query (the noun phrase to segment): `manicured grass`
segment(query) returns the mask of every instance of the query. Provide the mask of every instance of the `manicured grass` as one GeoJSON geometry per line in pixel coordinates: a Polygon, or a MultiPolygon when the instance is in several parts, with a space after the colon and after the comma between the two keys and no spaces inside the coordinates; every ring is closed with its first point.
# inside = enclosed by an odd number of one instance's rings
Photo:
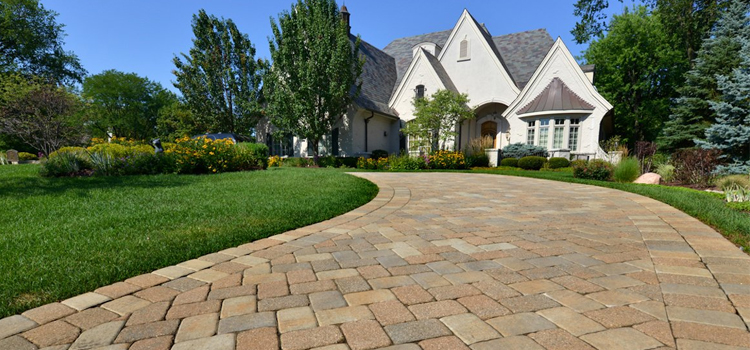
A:
{"type": "Polygon", "coordinates": [[[678,187],[608,182],[604,181],[588,180],[573,178],[572,172],[531,171],[495,169],[487,168],[471,170],[475,172],[527,177],[584,184],[612,188],[638,194],[655,199],[676,208],[714,228],[735,244],[750,249],[750,214],[731,208],[724,203],[723,196],[719,194],[678,187]]]}
{"type": "Polygon", "coordinates": [[[0,318],[44,304],[65,299],[137,275],[261,238],[328,219],[359,207],[372,199],[378,192],[377,186],[365,180],[327,169],[298,169],[288,168],[205,176],[171,175],[80,178],[40,178],[38,165],[0,166],[0,204],[3,210],[0,222],[0,318]]]}

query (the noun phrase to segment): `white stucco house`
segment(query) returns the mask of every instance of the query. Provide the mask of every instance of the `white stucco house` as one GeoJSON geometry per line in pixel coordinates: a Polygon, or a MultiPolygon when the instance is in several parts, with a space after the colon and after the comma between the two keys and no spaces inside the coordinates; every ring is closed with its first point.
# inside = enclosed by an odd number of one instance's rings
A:
{"type": "MultiPolygon", "coordinates": [[[[474,137],[491,136],[496,150],[512,143],[527,143],[546,147],[553,156],[596,158],[605,156],[598,143],[612,132],[612,105],[599,94],[593,84],[593,66],[579,66],[561,39],[553,40],[545,28],[493,37],[486,27],[476,21],[466,9],[452,29],[394,40],[383,49],[379,49],[362,40],[360,50],[366,61],[361,78],[362,90],[347,113],[321,145],[321,153],[339,156],[365,156],[378,148],[393,153],[415,151],[400,131],[414,116],[413,99],[418,96],[429,96],[442,88],[467,94],[476,117],[455,127],[458,135],[453,146],[462,150],[474,137]]],[[[257,130],[258,139],[270,146],[272,154],[304,157],[311,154],[306,141],[289,135],[281,140],[271,137],[272,126],[261,123],[257,130]]],[[[348,23],[350,15],[343,6],[342,15],[348,23]]]]}

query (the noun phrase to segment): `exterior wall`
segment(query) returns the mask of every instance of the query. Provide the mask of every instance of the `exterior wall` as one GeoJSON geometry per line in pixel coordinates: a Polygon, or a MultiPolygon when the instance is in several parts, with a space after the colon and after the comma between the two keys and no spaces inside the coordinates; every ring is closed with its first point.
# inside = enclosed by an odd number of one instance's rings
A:
{"type": "Polygon", "coordinates": [[[425,85],[425,96],[430,96],[440,89],[445,89],[445,87],[436,74],[432,66],[427,60],[421,52],[418,52],[414,62],[408,75],[403,78],[403,88],[393,102],[392,106],[399,114],[400,119],[406,122],[415,119],[414,112],[413,101],[416,96],[415,88],[419,85],[425,85]]]}
{"type": "MultiPolygon", "coordinates": [[[[504,114],[510,124],[511,134],[511,143],[526,143],[528,126],[527,121],[537,120],[536,126],[535,143],[538,144],[539,136],[539,120],[544,119],[552,120],[551,124],[554,124],[554,118],[566,119],[566,126],[565,130],[569,130],[569,118],[580,118],[578,150],[572,154],[582,154],[593,155],[597,154],[599,148],[598,144],[600,124],[605,114],[612,108],[593,88],[590,82],[560,40],[558,39],[550,54],[538,69],[534,76],[520,96],[518,101],[513,103],[504,114]],[[520,115],[515,113],[537,97],[555,77],[559,78],[574,92],[583,99],[595,107],[594,111],[583,113],[579,111],[557,111],[545,112],[532,115],[528,114],[520,115]]],[[[550,125],[548,149],[558,151],[552,147],[554,125],[550,125]]],[[[568,134],[566,132],[563,144],[563,149],[567,149],[568,134]]]]}
{"type": "Polygon", "coordinates": [[[459,21],[452,37],[443,49],[439,58],[441,63],[459,92],[469,94],[470,104],[474,107],[491,102],[497,102],[508,105],[517,97],[518,89],[512,81],[502,65],[492,51],[479,29],[466,11],[459,21]],[[468,40],[469,59],[459,59],[460,51],[460,44],[463,39],[468,40]]]}

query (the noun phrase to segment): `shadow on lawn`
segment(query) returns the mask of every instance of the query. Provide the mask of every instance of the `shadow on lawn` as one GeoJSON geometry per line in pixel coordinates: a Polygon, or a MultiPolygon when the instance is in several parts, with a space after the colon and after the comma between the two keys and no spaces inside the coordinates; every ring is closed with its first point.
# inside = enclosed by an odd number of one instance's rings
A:
{"type": "Polygon", "coordinates": [[[29,177],[0,177],[0,197],[9,196],[19,198],[49,195],[60,196],[64,195],[68,196],[85,197],[89,196],[91,191],[102,189],[113,190],[143,189],[158,188],[172,188],[185,186],[196,182],[194,176],[176,175],[141,175],[137,176],[88,177],[52,178],[45,178],[37,176],[29,177]]]}

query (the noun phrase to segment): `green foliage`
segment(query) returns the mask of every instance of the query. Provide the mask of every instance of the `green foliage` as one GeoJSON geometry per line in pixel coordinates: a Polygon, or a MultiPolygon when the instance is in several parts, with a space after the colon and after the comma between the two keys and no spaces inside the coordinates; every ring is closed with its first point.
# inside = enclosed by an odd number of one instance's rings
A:
{"type": "Polygon", "coordinates": [[[655,171],[658,175],[660,175],[664,183],[671,183],[674,179],[675,172],[675,168],[673,165],[669,164],[663,164],[659,166],[658,166],[655,171]]]}
{"type": "Polygon", "coordinates": [[[360,157],[357,162],[357,169],[374,170],[383,170],[388,168],[389,164],[389,158],[381,158],[377,159],[360,157]]]}
{"type": "Polygon", "coordinates": [[[419,170],[428,169],[427,164],[424,157],[414,157],[405,153],[400,155],[393,155],[389,157],[389,162],[390,170],[419,170]]]}
{"type": "Polygon", "coordinates": [[[196,117],[182,99],[175,99],[170,101],[165,105],[159,109],[156,123],[156,135],[163,141],[167,140],[172,141],[183,137],[206,133],[210,129],[207,125],[200,123],[204,120],[196,117]]]}
{"type": "Polygon", "coordinates": [[[174,94],[166,90],[158,83],[132,73],[126,73],[115,70],[107,70],[101,73],[86,77],[83,83],[82,96],[87,103],[86,116],[86,124],[90,129],[94,137],[107,137],[107,133],[112,132],[115,136],[137,139],[148,139],[156,136],[155,132],[160,109],[172,103],[178,99],[174,94]]]}
{"type": "Polygon", "coordinates": [[[501,166],[508,167],[518,167],[518,158],[503,158],[500,163],[501,166]]]}
{"type": "Polygon", "coordinates": [[[47,9],[37,0],[5,0],[0,3],[0,73],[18,72],[26,76],[40,76],[55,82],[63,84],[70,84],[81,81],[86,72],[82,67],[77,56],[70,51],[66,52],[63,48],[65,34],[63,30],[63,25],[56,22],[57,13],[47,9]]]}
{"type": "Polygon", "coordinates": [[[292,157],[287,157],[289,158],[282,158],[283,160],[282,166],[285,167],[312,167],[310,166],[316,165],[315,164],[313,160],[308,158],[292,157]]]}
{"type": "Polygon", "coordinates": [[[518,167],[525,170],[540,170],[544,165],[547,160],[545,157],[535,156],[527,156],[519,159],[518,162],[518,167]]]}
{"type": "Polygon", "coordinates": [[[40,169],[40,175],[44,177],[75,176],[89,174],[92,167],[90,159],[86,159],[76,152],[62,151],[64,152],[57,152],[54,156],[50,155],[46,161],[42,165],[40,169]]]}
{"type": "Polygon", "coordinates": [[[35,150],[48,154],[65,145],[70,145],[80,142],[82,134],[82,126],[76,114],[81,108],[81,104],[77,97],[63,88],[35,79],[29,79],[16,75],[0,75],[0,132],[16,137],[35,150]]]}
{"type": "Polygon", "coordinates": [[[346,113],[353,100],[360,93],[361,83],[357,81],[362,71],[364,60],[359,57],[360,38],[350,39],[346,22],[342,22],[337,4],[332,0],[298,0],[290,10],[280,13],[277,20],[271,20],[273,37],[269,39],[270,52],[273,63],[265,76],[263,89],[268,100],[269,114],[272,123],[283,133],[290,133],[306,139],[312,144],[314,157],[317,161],[320,142],[323,136],[329,134],[333,128],[346,113]]]}
{"type": "Polygon", "coordinates": [[[609,181],[613,175],[613,166],[608,162],[599,159],[595,159],[590,161],[578,160],[571,162],[571,166],[573,167],[573,177],[582,179],[586,179],[604,181],[609,181]]]}
{"type": "Polygon", "coordinates": [[[520,158],[528,156],[534,156],[547,157],[548,153],[545,147],[525,144],[526,143],[516,143],[505,146],[502,150],[502,156],[505,158],[520,158]]]}
{"type": "Polygon", "coordinates": [[[616,182],[627,183],[634,182],[641,174],[640,169],[640,165],[639,160],[633,157],[629,157],[621,160],[615,167],[613,173],[613,177],[616,182]]]}
{"type": "Polygon", "coordinates": [[[476,117],[468,106],[469,100],[468,95],[447,90],[439,90],[430,97],[420,98],[416,97],[413,101],[415,119],[408,122],[402,131],[406,135],[411,137],[419,144],[413,145],[433,152],[445,148],[448,141],[456,140],[456,125],[464,121],[476,117]]]}
{"type": "Polygon", "coordinates": [[[685,74],[685,83],[676,91],[680,94],[672,107],[672,113],[658,141],[663,148],[670,151],[680,148],[687,148],[696,146],[694,140],[705,139],[705,131],[716,119],[716,112],[712,110],[710,102],[717,102],[721,101],[722,93],[718,87],[716,75],[723,76],[730,75],[733,69],[737,68],[741,62],[740,56],[741,40],[750,37],[750,31],[748,27],[747,14],[750,9],[746,0],[731,1],[727,10],[723,11],[715,26],[705,38],[694,62],[693,68],[685,74]]]}
{"type": "Polygon", "coordinates": [[[556,169],[568,167],[570,166],[570,162],[567,158],[557,157],[553,157],[548,160],[548,167],[551,169],[556,169]]]}
{"type": "Polygon", "coordinates": [[[472,167],[489,167],[490,160],[488,156],[483,152],[481,153],[476,153],[465,156],[466,158],[467,167],[471,168],[472,167]]]}
{"type": "Polygon", "coordinates": [[[717,187],[724,191],[725,190],[735,186],[743,188],[750,189],[750,177],[747,175],[730,175],[726,176],[723,176],[716,179],[715,183],[717,187]]]}
{"type": "Polygon", "coordinates": [[[268,165],[269,150],[266,144],[260,143],[241,143],[235,146],[237,154],[237,159],[238,167],[242,169],[266,169],[268,165]]]}
{"type": "Polygon", "coordinates": [[[181,54],[182,59],[176,56],[173,60],[176,68],[174,72],[176,78],[175,87],[180,90],[198,125],[206,128],[204,132],[224,132],[250,134],[261,116],[262,98],[260,93],[261,77],[268,64],[264,61],[255,59],[255,48],[246,34],[241,33],[231,19],[220,19],[201,10],[197,15],[193,15],[192,28],[194,34],[193,45],[188,54],[181,54]]]}
{"type": "Polygon", "coordinates": [[[19,152],[18,155],[20,161],[24,161],[37,160],[39,159],[37,155],[31,153],[25,152],[19,152]]]}
{"type": "Polygon", "coordinates": [[[387,151],[379,149],[377,150],[373,150],[371,153],[371,158],[376,159],[384,158],[388,158],[389,155],[387,151]]]}
{"type": "Polygon", "coordinates": [[[104,143],[100,144],[96,144],[86,149],[89,153],[98,153],[105,154],[113,158],[122,158],[144,154],[153,154],[155,150],[150,146],[145,145],[131,146],[126,146],[114,143],[104,143]]]}
{"type": "Polygon", "coordinates": [[[631,145],[640,140],[653,140],[657,136],[669,114],[670,99],[675,95],[674,89],[681,84],[682,74],[688,62],[681,57],[681,53],[672,46],[671,39],[660,21],[659,15],[649,13],[645,7],[637,7],[633,11],[626,9],[624,13],[613,18],[606,36],[592,42],[583,55],[588,64],[595,64],[597,69],[597,90],[614,105],[615,117],[615,133],[623,136],[625,141],[631,145]]]}

